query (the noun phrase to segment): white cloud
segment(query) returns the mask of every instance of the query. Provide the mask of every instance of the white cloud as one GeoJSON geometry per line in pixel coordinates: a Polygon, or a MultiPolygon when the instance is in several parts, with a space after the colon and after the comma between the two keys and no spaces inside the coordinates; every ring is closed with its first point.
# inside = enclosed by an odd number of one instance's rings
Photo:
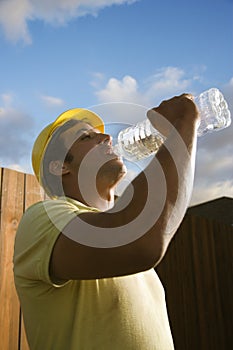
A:
{"type": "Polygon", "coordinates": [[[33,131],[34,126],[34,122],[31,116],[26,113],[21,111],[16,108],[12,107],[13,97],[9,94],[1,94],[0,117],[0,165],[10,167],[16,167],[16,163],[20,168],[27,157],[30,165],[30,155],[28,150],[31,149],[31,139],[33,131]]]}
{"type": "MultiPolygon", "coordinates": [[[[123,121],[133,124],[145,118],[144,110],[139,108],[139,105],[150,107],[159,103],[164,99],[177,95],[187,90],[192,91],[192,87],[196,79],[197,73],[192,77],[188,78],[184,71],[176,67],[168,67],[162,69],[150,78],[146,80],[145,84],[140,84],[133,76],[125,76],[121,80],[114,78],[109,79],[105,86],[96,92],[99,102],[111,105],[111,102],[121,101],[126,103],[112,105],[115,112],[108,107],[104,121],[108,118],[114,116],[117,121],[123,121]],[[125,114],[121,109],[126,110],[125,114]]],[[[233,171],[233,123],[227,129],[204,136],[198,140],[198,145],[196,169],[195,184],[191,203],[194,204],[221,196],[233,196],[233,183],[232,179],[233,171]]],[[[228,83],[220,88],[224,95],[228,103],[232,116],[233,114],[233,78],[231,78],[228,83]]],[[[98,107],[100,116],[102,114],[101,107],[98,107]]]]}
{"type": "Polygon", "coordinates": [[[64,25],[71,19],[89,14],[97,15],[98,11],[106,6],[126,4],[131,4],[138,0],[48,0],[4,0],[0,2],[0,23],[2,26],[8,40],[14,41],[23,40],[26,44],[30,44],[32,40],[28,28],[28,22],[37,19],[56,25],[64,25]]]}
{"type": "MultiPolygon", "coordinates": [[[[233,143],[226,140],[225,144],[218,145],[217,142],[214,148],[210,146],[205,149],[201,147],[198,147],[197,155],[196,170],[194,188],[192,199],[192,204],[204,201],[206,198],[211,199],[215,198],[219,196],[226,196],[233,197],[233,180],[232,176],[233,172],[233,160],[232,156],[233,152],[233,143]]],[[[213,134],[209,136],[209,140],[214,139],[215,135],[213,134]]],[[[224,140],[224,131],[222,131],[223,135],[222,137],[224,140]]]]}
{"type": "Polygon", "coordinates": [[[11,41],[16,41],[22,38],[25,43],[29,44],[31,43],[31,39],[30,35],[28,31],[27,22],[28,20],[32,19],[33,11],[32,5],[29,0],[20,0],[22,1],[14,0],[9,0],[5,1],[0,1],[0,23],[5,33],[7,39],[11,41]]]}
{"type": "Polygon", "coordinates": [[[41,95],[41,98],[45,103],[47,106],[52,106],[50,107],[57,106],[62,106],[64,103],[65,102],[61,99],[57,97],[51,96],[47,96],[43,95],[42,97],[41,95]]]}
{"type": "Polygon", "coordinates": [[[163,99],[170,96],[184,92],[187,88],[191,86],[192,80],[197,80],[195,76],[193,79],[189,79],[185,78],[185,73],[182,69],[175,67],[165,67],[160,70],[154,75],[148,79],[149,88],[146,93],[149,99],[153,101],[155,95],[158,98],[163,99]]]}
{"type": "Polygon", "coordinates": [[[96,94],[100,103],[117,102],[122,102],[139,103],[143,104],[147,100],[146,96],[143,96],[138,90],[138,84],[136,80],[132,77],[127,75],[128,76],[124,76],[122,80],[119,80],[115,78],[110,78],[106,85],[103,89],[96,92],[96,94]]]}
{"type": "Polygon", "coordinates": [[[218,182],[211,184],[211,183],[206,186],[200,186],[195,188],[193,194],[192,199],[190,205],[194,205],[214,199],[221,197],[228,197],[233,198],[233,181],[227,180],[225,181],[218,182]]]}
{"type": "MultiPolygon", "coordinates": [[[[147,106],[154,106],[162,100],[170,97],[176,94],[182,93],[191,87],[192,82],[195,80],[195,77],[187,79],[185,73],[182,69],[175,67],[164,67],[155,74],[148,78],[144,83],[140,85],[134,77],[127,75],[120,80],[113,77],[109,79],[104,88],[97,90],[96,95],[100,103],[119,102],[124,102],[135,103],[147,106]]],[[[95,85],[92,81],[92,85],[95,86],[95,85]]]]}

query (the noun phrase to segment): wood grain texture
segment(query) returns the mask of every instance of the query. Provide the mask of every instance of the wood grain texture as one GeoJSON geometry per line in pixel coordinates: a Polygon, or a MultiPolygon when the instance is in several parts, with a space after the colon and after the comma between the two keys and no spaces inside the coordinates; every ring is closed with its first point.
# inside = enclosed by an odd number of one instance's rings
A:
{"type": "MultiPolygon", "coordinates": [[[[232,216],[233,199],[223,198],[189,209],[180,227],[172,241],[164,258],[156,269],[165,289],[169,316],[176,350],[231,350],[233,342],[233,300],[232,296],[233,284],[233,231],[232,220],[226,213],[226,208],[232,216]],[[218,210],[224,206],[224,215],[218,210]]],[[[15,235],[19,221],[24,211],[32,204],[46,198],[37,181],[33,175],[23,174],[12,170],[0,168],[0,318],[0,349],[7,350],[29,350],[27,342],[18,300],[14,285],[12,260],[15,235]]]]}
{"type": "Polygon", "coordinates": [[[24,211],[32,204],[45,198],[45,194],[41,189],[36,179],[33,175],[21,173],[13,170],[0,168],[0,206],[1,211],[0,220],[0,304],[0,349],[9,350],[29,350],[24,327],[23,320],[17,295],[14,284],[13,271],[13,255],[15,235],[19,223],[24,211]]]}
{"type": "Polygon", "coordinates": [[[2,175],[1,198],[1,220],[0,243],[0,306],[0,336],[1,348],[4,349],[17,350],[18,348],[20,310],[19,303],[14,285],[13,274],[13,261],[12,263],[15,235],[17,227],[23,212],[24,186],[24,174],[3,168],[2,175]]]}
{"type": "Polygon", "coordinates": [[[206,350],[204,349],[217,350],[221,349],[227,350],[232,348],[233,340],[232,326],[233,324],[233,301],[232,297],[233,283],[233,230],[232,225],[227,224],[202,217],[187,214],[178,231],[171,243],[166,255],[162,261],[156,269],[162,282],[165,287],[167,300],[167,305],[176,349],[183,350],[206,350]]]}
{"type": "MultiPolygon", "coordinates": [[[[38,182],[35,177],[35,176],[28,174],[26,174],[25,179],[25,183],[24,204],[24,208],[25,210],[33,204],[42,200],[44,200],[45,196],[45,195],[38,182]]],[[[21,325],[20,329],[21,333],[20,340],[20,350],[29,350],[29,348],[26,336],[22,312],[21,314],[21,325]]]]}

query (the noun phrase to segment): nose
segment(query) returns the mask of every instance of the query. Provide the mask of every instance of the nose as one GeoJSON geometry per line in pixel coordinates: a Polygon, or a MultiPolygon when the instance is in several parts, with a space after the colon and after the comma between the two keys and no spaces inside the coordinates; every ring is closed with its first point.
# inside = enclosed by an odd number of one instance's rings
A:
{"type": "Polygon", "coordinates": [[[99,133],[98,135],[99,137],[99,143],[109,143],[107,144],[112,145],[112,136],[108,134],[99,133]]]}

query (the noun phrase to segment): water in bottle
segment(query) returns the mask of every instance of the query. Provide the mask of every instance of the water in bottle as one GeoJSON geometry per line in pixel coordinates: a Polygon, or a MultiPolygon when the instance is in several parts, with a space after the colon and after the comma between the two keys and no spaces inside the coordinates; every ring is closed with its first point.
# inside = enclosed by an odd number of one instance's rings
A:
{"type": "MultiPolygon", "coordinates": [[[[130,161],[138,161],[156,153],[160,147],[164,142],[166,138],[152,126],[148,118],[145,120],[123,130],[118,134],[117,143],[114,147],[114,152],[119,155],[130,161]]],[[[198,136],[201,136],[209,132],[216,130],[221,130],[229,126],[231,122],[231,118],[227,103],[219,89],[213,88],[202,93],[194,99],[194,101],[199,109],[200,117],[200,124],[198,130],[198,136]]]]}
{"type": "Polygon", "coordinates": [[[157,152],[160,147],[164,142],[166,138],[153,127],[148,118],[145,120],[123,130],[118,134],[117,143],[114,147],[114,153],[119,155],[130,161],[138,161],[147,157],[157,152]]]}
{"type": "Polygon", "coordinates": [[[231,122],[231,117],[226,100],[224,98],[223,94],[216,88],[212,88],[206,91],[205,91],[195,98],[194,101],[197,106],[199,110],[200,116],[200,124],[198,130],[198,136],[201,136],[207,133],[211,132],[215,130],[221,130],[229,126],[231,122]]]}

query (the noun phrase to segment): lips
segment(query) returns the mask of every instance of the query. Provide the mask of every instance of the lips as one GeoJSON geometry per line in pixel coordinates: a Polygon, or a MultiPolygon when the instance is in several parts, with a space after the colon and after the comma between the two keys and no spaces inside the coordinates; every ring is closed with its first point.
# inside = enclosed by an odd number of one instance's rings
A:
{"type": "Polygon", "coordinates": [[[107,142],[103,143],[102,143],[98,145],[99,148],[102,154],[106,155],[111,156],[112,159],[118,158],[118,155],[115,153],[114,152],[112,145],[109,143],[105,143],[107,142]]]}
{"type": "Polygon", "coordinates": [[[111,154],[109,155],[114,154],[113,149],[111,146],[108,146],[106,149],[105,153],[107,154],[111,154]]]}

